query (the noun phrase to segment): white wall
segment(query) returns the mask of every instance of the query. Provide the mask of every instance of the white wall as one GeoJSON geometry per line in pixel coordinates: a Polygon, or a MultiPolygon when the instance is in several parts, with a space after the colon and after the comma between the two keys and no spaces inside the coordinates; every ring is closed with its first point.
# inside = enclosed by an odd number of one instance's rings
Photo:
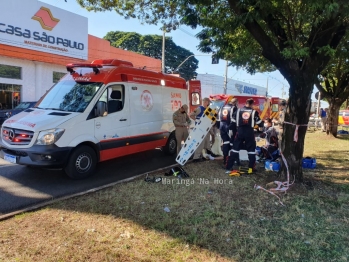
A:
{"type": "MultiPolygon", "coordinates": [[[[202,93],[202,97],[208,97],[212,94],[224,94],[224,77],[216,75],[210,74],[198,74],[196,79],[201,81],[202,93]]],[[[227,94],[236,95],[244,95],[248,96],[249,94],[252,95],[251,93],[245,93],[245,86],[249,87],[249,88],[257,90],[256,95],[266,96],[266,87],[263,87],[228,78],[227,85],[227,94]]]]}
{"type": "Polygon", "coordinates": [[[42,95],[53,85],[53,72],[59,72],[66,73],[66,67],[62,66],[26,60],[15,59],[7,57],[0,56],[0,64],[21,67],[22,69],[22,80],[15,79],[3,78],[0,77],[0,83],[14,84],[18,85],[22,85],[21,94],[21,101],[35,101],[39,100],[42,95]]]}

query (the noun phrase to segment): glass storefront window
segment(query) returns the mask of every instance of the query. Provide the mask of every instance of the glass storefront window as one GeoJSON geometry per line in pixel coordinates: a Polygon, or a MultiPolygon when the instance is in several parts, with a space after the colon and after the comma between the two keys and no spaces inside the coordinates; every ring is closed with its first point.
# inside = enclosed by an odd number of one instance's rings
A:
{"type": "Polygon", "coordinates": [[[53,83],[57,83],[62,77],[66,75],[66,73],[57,72],[53,72],[53,83]]]}
{"type": "Polygon", "coordinates": [[[4,78],[17,79],[23,79],[21,78],[22,72],[22,68],[20,67],[13,66],[0,64],[0,77],[4,78]]]}
{"type": "Polygon", "coordinates": [[[15,107],[20,103],[21,99],[21,90],[22,86],[20,85],[8,84],[4,83],[0,83],[0,100],[1,108],[4,109],[11,109],[15,107]]]}

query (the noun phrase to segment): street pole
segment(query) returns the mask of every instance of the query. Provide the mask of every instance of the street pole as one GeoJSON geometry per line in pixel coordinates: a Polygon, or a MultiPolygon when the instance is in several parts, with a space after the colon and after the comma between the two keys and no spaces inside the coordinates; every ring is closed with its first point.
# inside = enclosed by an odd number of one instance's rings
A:
{"type": "Polygon", "coordinates": [[[283,98],[284,94],[284,84],[282,87],[282,94],[281,98],[283,98]]]}
{"type": "Polygon", "coordinates": [[[179,68],[191,57],[196,55],[191,55],[187,57],[174,71],[175,72],[176,72],[180,69],[179,68]]]}
{"type": "Polygon", "coordinates": [[[177,72],[182,65],[190,58],[194,56],[213,56],[211,55],[200,55],[202,54],[194,55],[196,54],[188,56],[181,64],[180,62],[180,65],[172,72],[177,72]]]}
{"type": "Polygon", "coordinates": [[[268,78],[267,78],[266,91],[266,98],[268,95],[268,78]]]}
{"type": "Polygon", "coordinates": [[[162,48],[162,73],[165,73],[165,27],[163,30],[162,48]]]}
{"type": "Polygon", "coordinates": [[[227,80],[228,68],[228,61],[226,61],[225,75],[224,82],[224,94],[227,94],[227,86],[228,78],[227,80]]]}
{"type": "Polygon", "coordinates": [[[317,111],[318,117],[322,117],[320,115],[320,103],[321,97],[321,93],[319,90],[318,95],[317,111]]]}

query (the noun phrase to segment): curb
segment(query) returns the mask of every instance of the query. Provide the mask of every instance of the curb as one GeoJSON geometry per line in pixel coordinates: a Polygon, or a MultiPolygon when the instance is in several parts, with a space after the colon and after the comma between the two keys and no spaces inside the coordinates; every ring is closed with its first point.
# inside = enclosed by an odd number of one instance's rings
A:
{"type": "Polygon", "coordinates": [[[105,185],[94,188],[81,192],[66,196],[61,197],[51,200],[32,206],[12,212],[7,214],[1,215],[0,216],[0,221],[2,221],[13,217],[19,214],[20,214],[33,211],[52,204],[60,201],[65,200],[76,197],[85,195],[87,194],[96,192],[106,188],[111,187],[118,184],[131,181],[136,179],[149,173],[161,171],[165,169],[171,168],[180,165],[178,164],[175,164],[168,166],[154,170],[141,174],[115,182],[105,185]]]}

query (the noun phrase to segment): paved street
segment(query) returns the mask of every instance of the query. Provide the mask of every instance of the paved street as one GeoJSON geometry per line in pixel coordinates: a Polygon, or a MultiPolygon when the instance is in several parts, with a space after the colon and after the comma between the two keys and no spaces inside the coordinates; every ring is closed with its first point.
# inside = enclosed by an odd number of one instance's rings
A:
{"type": "Polygon", "coordinates": [[[154,150],[132,155],[113,160],[107,161],[99,164],[95,175],[85,180],[72,180],[65,175],[63,171],[33,168],[17,165],[13,165],[1,159],[0,160],[0,215],[6,214],[50,200],[60,197],[77,193],[101,186],[153,170],[170,165],[175,163],[174,156],[166,156],[161,150],[154,150]]]}

